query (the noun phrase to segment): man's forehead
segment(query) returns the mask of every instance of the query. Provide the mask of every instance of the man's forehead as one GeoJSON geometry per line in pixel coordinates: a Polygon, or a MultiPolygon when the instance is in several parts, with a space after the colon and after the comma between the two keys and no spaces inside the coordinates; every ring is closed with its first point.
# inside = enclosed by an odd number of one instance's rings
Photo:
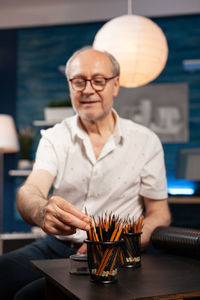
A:
{"type": "Polygon", "coordinates": [[[103,52],[95,49],[88,49],[86,50],[81,52],[77,54],[77,55],[74,59],[78,58],[83,60],[86,59],[90,58],[92,61],[92,59],[96,60],[97,59],[101,59],[106,61],[110,61],[110,60],[106,53],[103,52]]]}
{"type": "Polygon", "coordinates": [[[80,53],[74,58],[70,65],[69,72],[71,73],[75,73],[91,71],[91,70],[97,73],[100,72],[106,72],[111,70],[112,72],[112,64],[108,56],[104,53],[94,50],[89,50],[80,53]]]}

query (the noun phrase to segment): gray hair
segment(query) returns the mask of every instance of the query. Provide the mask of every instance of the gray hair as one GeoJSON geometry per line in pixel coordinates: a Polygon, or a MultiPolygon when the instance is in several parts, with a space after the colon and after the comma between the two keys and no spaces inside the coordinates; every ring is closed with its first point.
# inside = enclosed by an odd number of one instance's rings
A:
{"type": "Polygon", "coordinates": [[[110,59],[112,65],[113,73],[114,76],[119,76],[120,74],[120,66],[117,60],[116,59],[113,55],[106,51],[101,51],[92,47],[93,46],[85,46],[79,49],[80,50],[75,51],[69,59],[66,64],[65,73],[66,77],[69,78],[69,74],[70,66],[73,60],[81,53],[85,51],[93,49],[103,53],[110,59]]]}

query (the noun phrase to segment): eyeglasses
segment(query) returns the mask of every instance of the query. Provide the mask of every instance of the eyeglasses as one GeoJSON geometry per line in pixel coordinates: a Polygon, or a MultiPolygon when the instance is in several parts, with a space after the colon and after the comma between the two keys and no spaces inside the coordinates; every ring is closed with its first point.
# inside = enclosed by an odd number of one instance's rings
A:
{"type": "Polygon", "coordinates": [[[86,88],[86,84],[88,80],[89,81],[92,87],[95,91],[100,91],[104,90],[105,87],[108,81],[118,76],[116,74],[115,76],[108,78],[106,78],[102,76],[96,76],[91,79],[79,78],[73,78],[68,80],[71,82],[72,88],[76,91],[82,91],[86,88]]]}

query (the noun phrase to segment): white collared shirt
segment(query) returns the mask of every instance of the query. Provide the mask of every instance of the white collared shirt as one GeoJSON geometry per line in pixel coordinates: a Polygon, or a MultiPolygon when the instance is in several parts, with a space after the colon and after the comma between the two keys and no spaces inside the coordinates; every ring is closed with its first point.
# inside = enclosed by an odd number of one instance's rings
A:
{"type": "MultiPolygon", "coordinates": [[[[41,131],[42,137],[38,147],[34,169],[41,169],[49,171],[54,177],[54,194],[62,197],[84,212],[86,207],[89,215],[97,216],[105,212],[113,213],[121,218],[128,215],[137,219],[143,213],[143,207],[142,196],[153,199],[167,199],[165,166],[162,146],[157,136],[151,131],[145,127],[128,120],[120,118],[116,113],[116,125],[113,133],[104,146],[98,158],[96,159],[88,134],[80,127],[77,115],[66,119],[53,127],[46,130],[41,131]]],[[[86,238],[86,233],[78,229],[76,234],[65,238],[79,242],[86,238]]]]}

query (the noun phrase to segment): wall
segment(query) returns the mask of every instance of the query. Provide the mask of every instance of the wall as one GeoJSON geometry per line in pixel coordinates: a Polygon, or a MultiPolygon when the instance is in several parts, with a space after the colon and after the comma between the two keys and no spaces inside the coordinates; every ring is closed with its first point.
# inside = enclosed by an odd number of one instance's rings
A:
{"type": "Polygon", "coordinates": [[[190,184],[190,182],[179,180],[176,179],[176,168],[179,148],[198,147],[200,146],[200,81],[200,72],[187,72],[183,70],[182,60],[187,59],[200,59],[200,15],[195,16],[173,17],[169,18],[157,19],[158,23],[162,28],[166,35],[168,41],[169,51],[169,58],[166,67],[164,71],[155,82],[163,83],[168,82],[183,82],[188,83],[189,91],[188,97],[189,101],[188,105],[189,109],[188,113],[189,115],[189,143],[185,144],[168,144],[164,145],[168,178],[168,184],[171,186],[176,186],[190,184]]]}
{"type": "MultiPolygon", "coordinates": [[[[93,23],[61,26],[21,29],[17,30],[17,40],[18,44],[17,51],[17,80],[16,85],[17,89],[16,118],[18,127],[22,126],[31,125],[34,120],[43,120],[43,110],[49,101],[57,99],[64,100],[68,95],[68,90],[64,76],[58,70],[58,66],[64,64],[69,57],[76,49],[88,44],[91,44],[96,33],[103,23],[93,23]]],[[[176,179],[176,166],[178,153],[179,149],[186,147],[200,147],[200,72],[189,73],[183,70],[182,59],[200,58],[200,15],[186,16],[153,19],[163,30],[167,37],[169,48],[169,58],[165,70],[153,83],[163,83],[184,82],[189,84],[189,133],[190,131],[189,143],[183,144],[164,144],[165,155],[168,179],[170,185],[185,184],[188,182],[176,179]]],[[[5,230],[13,230],[13,226],[6,225],[5,230]]],[[[14,224],[10,219],[10,224],[14,224]]],[[[0,108],[3,106],[1,102],[0,108]]]]}
{"type": "MultiPolygon", "coordinates": [[[[0,114],[11,114],[16,120],[16,74],[17,40],[17,30],[1,30],[0,33],[0,114]]],[[[4,154],[4,174],[3,179],[4,183],[3,196],[4,201],[3,206],[4,212],[3,221],[3,225],[4,231],[8,230],[15,227],[15,221],[13,217],[13,214],[15,202],[14,183],[12,178],[8,175],[8,170],[12,168],[16,165],[16,154],[4,154]]]]}
{"type": "Polygon", "coordinates": [[[91,44],[94,36],[97,31],[102,25],[102,23],[88,24],[84,24],[30,29],[25,29],[19,30],[18,35],[18,91],[17,118],[20,125],[31,124],[33,120],[37,119],[39,120],[44,119],[43,110],[49,101],[58,99],[63,100],[68,96],[68,90],[67,83],[65,78],[58,69],[59,65],[64,65],[65,63],[74,51],[82,46],[91,44]]]}

